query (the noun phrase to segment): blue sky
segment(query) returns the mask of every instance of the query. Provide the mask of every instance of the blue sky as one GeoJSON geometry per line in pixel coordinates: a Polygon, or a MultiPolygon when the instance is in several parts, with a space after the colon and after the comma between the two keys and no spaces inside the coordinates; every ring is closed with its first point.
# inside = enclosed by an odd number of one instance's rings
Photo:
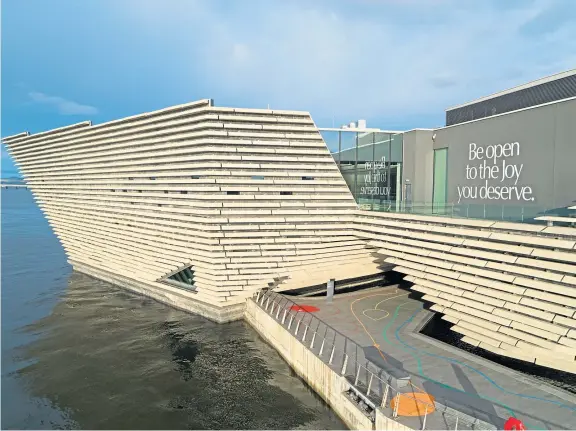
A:
{"type": "MultiPolygon", "coordinates": [[[[37,132],[89,119],[96,123],[203,98],[214,98],[216,105],[308,110],[319,126],[336,126],[363,117],[369,125],[390,129],[442,126],[445,108],[547,75],[576,67],[576,0],[220,0],[2,0],[2,137],[25,131],[37,132]]],[[[15,173],[14,165],[2,147],[2,177],[15,173]]]]}

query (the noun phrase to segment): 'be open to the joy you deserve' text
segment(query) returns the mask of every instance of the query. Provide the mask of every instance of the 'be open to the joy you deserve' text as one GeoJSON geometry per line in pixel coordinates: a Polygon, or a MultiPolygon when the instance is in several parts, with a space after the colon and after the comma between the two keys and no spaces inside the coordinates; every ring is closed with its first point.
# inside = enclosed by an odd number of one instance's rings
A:
{"type": "Polygon", "coordinates": [[[458,203],[465,199],[503,200],[508,201],[534,201],[532,187],[521,184],[520,180],[524,167],[524,163],[514,163],[514,158],[520,155],[520,146],[518,142],[498,144],[481,147],[473,143],[469,143],[468,156],[468,162],[465,174],[466,180],[484,180],[482,185],[465,185],[457,187],[458,195],[458,203]]]}

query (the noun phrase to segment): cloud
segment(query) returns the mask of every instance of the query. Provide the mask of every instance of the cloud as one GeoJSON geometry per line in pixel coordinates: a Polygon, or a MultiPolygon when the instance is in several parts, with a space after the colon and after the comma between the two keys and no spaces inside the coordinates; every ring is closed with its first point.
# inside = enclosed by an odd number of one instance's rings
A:
{"type": "Polygon", "coordinates": [[[565,8],[565,3],[559,2],[555,2],[544,8],[533,18],[520,27],[520,33],[529,37],[538,37],[559,31],[563,27],[576,21],[576,9],[573,4],[570,8],[565,8]]]}
{"type": "Polygon", "coordinates": [[[457,84],[457,80],[452,77],[444,76],[439,76],[431,78],[431,83],[434,87],[439,88],[446,88],[451,87],[457,84]]]}
{"type": "Polygon", "coordinates": [[[335,114],[346,120],[362,117],[394,121],[408,116],[441,114],[446,107],[461,103],[553,73],[572,68],[576,61],[576,26],[564,26],[552,37],[528,40],[522,30],[544,13],[552,22],[562,9],[568,14],[573,6],[572,0],[497,1],[464,2],[457,0],[409,0],[318,1],[290,0],[279,2],[252,0],[249,7],[244,3],[215,0],[187,2],[167,0],[162,3],[144,0],[128,0],[114,3],[142,34],[168,48],[171,54],[182,59],[181,67],[188,69],[196,84],[222,105],[232,101],[250,101],[251,106],[309,110],[315,118],[328,118],[335,114]],[[555,7],[554,14],[545,11],[555,7]]]}
{"type": "Polygon", "coordinates": [[[65,115],[93,115],[98,114],[98,109],[92,106],[80,104],[76,102],[57,96],[50,96],[40,92],[32,91],[27,94],[33,102],[49,105],[55,107],[60,114],[65,115]]]}

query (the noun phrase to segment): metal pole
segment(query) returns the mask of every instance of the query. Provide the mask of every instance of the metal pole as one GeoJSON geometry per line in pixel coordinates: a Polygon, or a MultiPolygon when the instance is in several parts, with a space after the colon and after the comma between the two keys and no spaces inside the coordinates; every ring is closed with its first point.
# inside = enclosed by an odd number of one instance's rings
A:
{"type": "Polygon", "coordinates": [[[325,339],[323,339],[321,345],[319,353],[320,358],[322,355],[325,343],[325,339]]]}
{"type": "Polygon", "coordinates": [[[296,336],[298,333],[301,321],[302,320],[298,320],[295,331],[294,335],[296,336]]]}
{"type": "Polygon", "coordinates": [[[268,310],[268,307],[270,302],[270,298],[267,298],[266,304],[265,306],[265,310],[268,310]]]}
{"type": "Polygon", "coordinates": [[[359,152],[358,145],[358,132],[354,132],[355,140],[355,155],[354,172],[353,191],[353,195],[357,202],[358,202],[359,198],[357,196],[357,192],[358,162],[358,154],[359,156],[358,150],[359,152]]]}
{"type": "Polygon", "coordinates": [[[288,326],[288,330],[290,330],[293,320],[294,316],[292,315],[291,315],[288,326]]]}
{"type": "Polygon", "coordinates": [[[357,386],[359,380],[359,376],[361,368],[362,367],[358,366],[358,369],[355,380],[354,385],[357,386]]]}
{"type": "Polygon", "coordinates": [[[335,286],[335,279],[330,279],[327,283],[327,301],[328,303],[332,303],[334,294],[335,286]]]}
{"type": "Polygon", "coordinates": [[[282,321],[281,323],[284,324],[285,322],[286,317],[287,313],[287,310],[285,309],[283,314],[282,321]]]}
{"type": "MultiPolygon", "coordinates": [[[[391,172],[390,168],[392,161],[391,153],[392,141],[392,133],[389,133],[388,140],[388,155],[387,162],[388,160],[388,165],[386,165],[386,160],[385,158],[384,165],[385,172],[386,178],[386,182],[385,187],[389,187],[390,186],[391,178],[391,172]]],[[[389,201],[389,197],[388,195],[388,199],[389,201]]]]}
{"type": "Polygon", "coordinates": [[[302,341],[305,341],[306,335],[307,335],[308,325],[305,325],[305,329],[303,334],[302,341]]]}
{"type": "Polygon", "coordinates": [[[278,305],[276,317],[277,321],[279,318],[280,310],[281,308],[279,304],[278,305]]]}
{"type": "Polygon", "coordinates": [[[425,430],[426,423],[427,417],[428,405],[426,405],[425,413],[424,420],[423,418],[422,430],[425,430]]]}
{"type": "Polygon", "coordinates": [[[348,356],[346,353],[344,356],[344,361],[341,373],[342,376],[344,376],[346,371],[348,360],[348,356]]]}
{"type": "Polygon", "coordinates": [[[333,346],[329,360],[329,364],[332,364],[335,348],[335,346],[333,346]]]}
{"type": "Polygon", "coordinates": [[[397,417],[399,406],[400,394],[398,393],[396,397],[396,402],[394,407],[393,416],[395,418],[397,417]]]}
{"type": "Polygon", "coordinates": [[[276,304],[273,300],[271,306],[270,311],[270,315],[272,315],[274,310],[274,308],[276,304]]]}
{"type": "Polygon", "coordinates": [[[256,302],[258,302],[260,295],[260,293],[262,292],[258,291],[256,297],[256,302]]]}
{"type": "Polygon", "coordinates": [[[458,422],[459,416],[456,416],[456,421],[454,430],[456,431],[458,428],[458,422]]]}
{"type": "Polygon", "coordinates": [[[340,170],[341,164],[341,153],[342,149],[341,146],[342,142],[341,141],[342,133],[340,130],[338,133],[338,166],[340,170]]]}
{"type": "Polygon", "coordinates": [[[387,398],[388,396],[390,386],[386,384],[386,386],[382,400],[381,407],[384,408],[385,408],[387,398]]]}
{"type": "MultiPolygon", "coordinates": [[[[374,131],[372,134],[372,161],[373,165],[375,161],[375,145],[376,140],[375,133],[374,131]]],[[[372,198],[371,203],[371,210],[374,210],[374,200],[375,198],[373,193],[371,197],[372,198]]],[[[388,184],[385,185],[388,186],[388,184]]]]}
{"type": "Polygon", "coordinates": [[[314,345],[315,338],[316,336],[316,332],[314,332],[313,335],[310,346],[310,349],[313,349],[314,345]]]}
{"type": "Polygon", "coordinates": [[[370,377],[369,381],[366,395],[369,396],[372,383],[373,379],[373,373],[370,373],[370,377]]]}

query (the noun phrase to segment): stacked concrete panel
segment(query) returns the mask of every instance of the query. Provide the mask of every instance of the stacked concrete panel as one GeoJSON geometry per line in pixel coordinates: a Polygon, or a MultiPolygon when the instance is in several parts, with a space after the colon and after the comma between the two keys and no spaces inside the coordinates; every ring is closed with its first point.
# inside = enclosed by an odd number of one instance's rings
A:
{"type": "Polygon", "coordinates": [[[141,292],[165,302],[223,321],[240,318],[246,296],[302,268],[350,262],[371,262],[364,241],[354,237],[351,223],[356,204],[310,115],[304,112],[214,107],[209,99],[97,125],[86,122],[38,134],[21,134],[3,139],[68,255],[70,263],[78,270],[141,292]],[[188,291],[165,283],[167,276],[189,267],[194,271],[194,284],[188,291]]]}
{"type": "Polygon", "coordinates": [[[550,227],[526,224],[388,213],[357,211],[357,234],[386,257],[387,262],[395,264],[395,270],[406,275],[405,279],[413,283],[412,289],[424,294],[423,299],[432,303],[431,309],[442,314],[444,319],[454,324],[451,329],[463,335],[462,341],[495,353],[566,371],[576,372],[576,229],[569,227],[550,227]]]}

